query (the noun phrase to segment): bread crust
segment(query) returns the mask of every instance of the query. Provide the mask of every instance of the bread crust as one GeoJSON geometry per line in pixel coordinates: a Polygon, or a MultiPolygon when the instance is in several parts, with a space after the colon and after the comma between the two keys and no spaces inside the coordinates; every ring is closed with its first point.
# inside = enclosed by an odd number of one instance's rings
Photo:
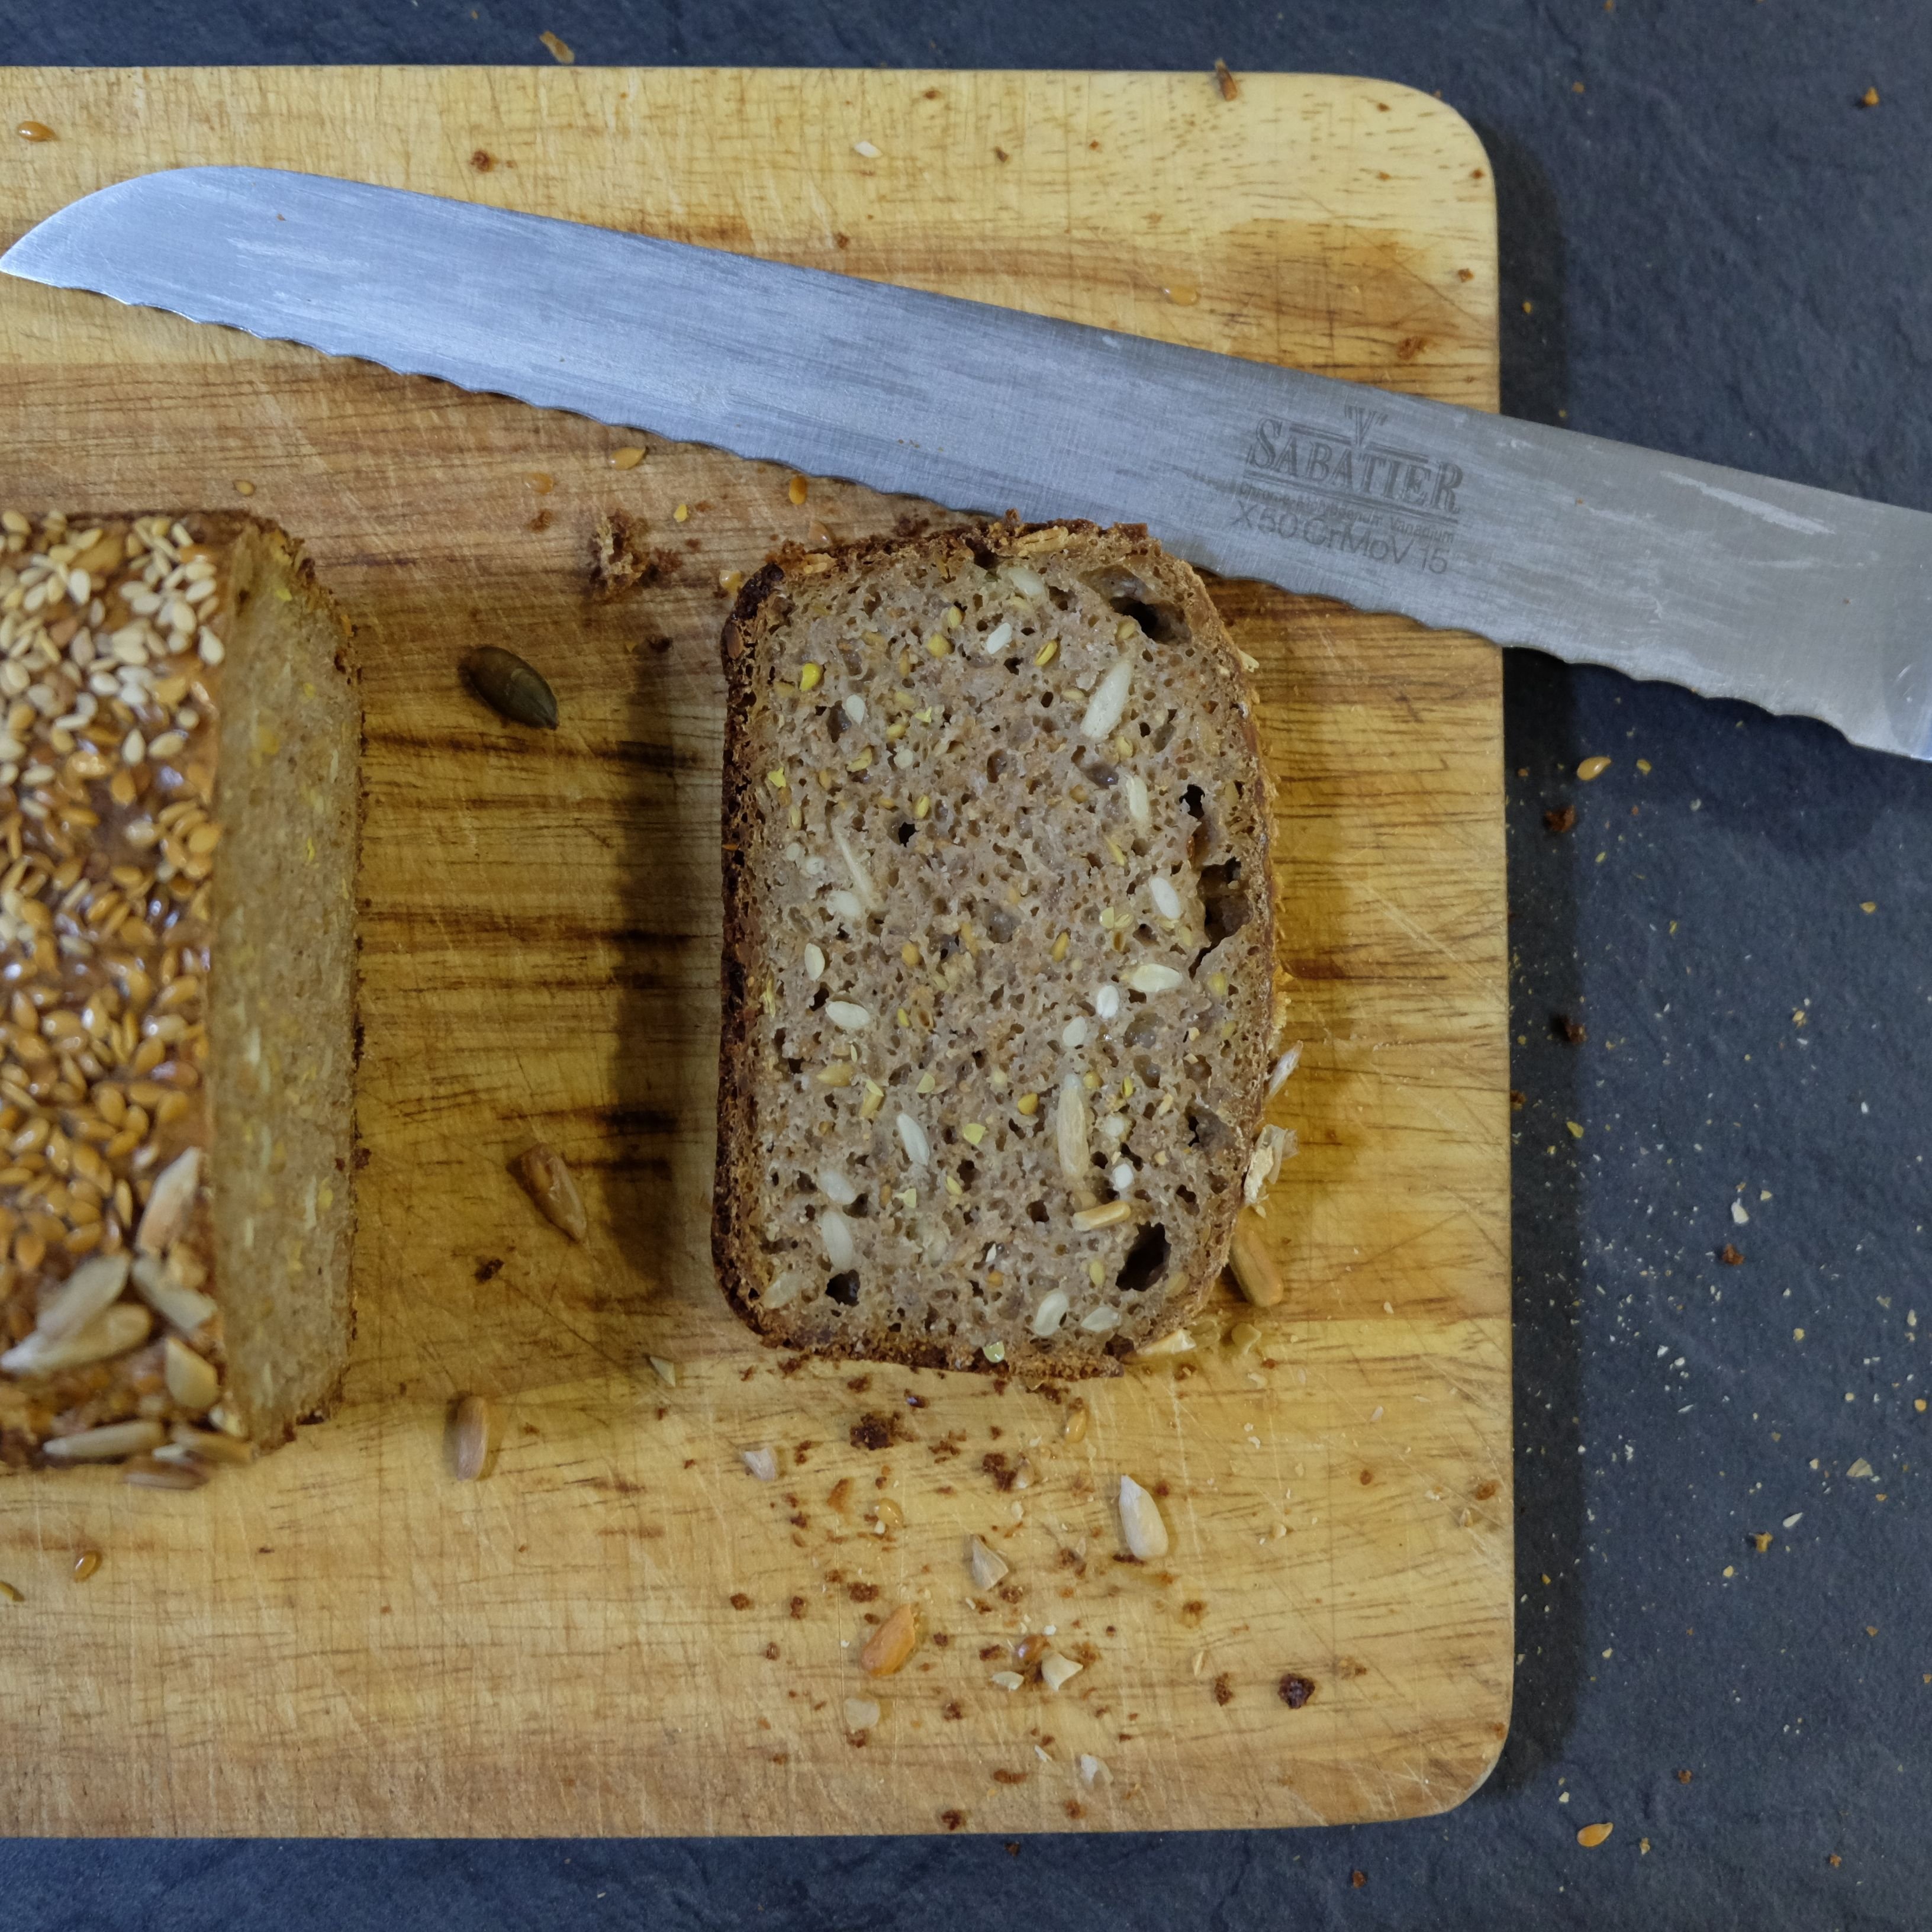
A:
{"type": "MultiPolygon", "coordinates": [[[[1219,655],[1217,667],[1238,698],[1234,716],[1252,785],[1250,808],[1224,830],[1247,880],[1264,882],[1246,912],[1274,986],[1274,891],[1270,850],[1272,793],[1261,747],[1252,680],[1199,578],[1187,564],[1164,553],[1140,525],[1102,527],[1080,520],[1029,525],[1012,519],[946,527],[910,540],[870,537],[825,551],[788,548],[744,584],[722,632],[721,652],[728,692],[721,826],[724,902],[718,1148],[713,1195],[712,1252],[721,1289],[734,1310],[769,1346],[800,1348],[820,1357],[1057,1378],[1116,1373],[1132,1346],[1118,1334],[1106,1347],[1076,1354],[1014,1336],[999,1363],[920,1337],[874,1332],[800,1339],[782,1310],[763,1310],[755,1293],[769,1270],[757,1232],[763,1166],[758,1143],[759,994],[754,980],[764,943],[763,919],[749,859],[760,828],[758,772],[750,742],[760,650],[802,586],[827,590],[912,557],[947,575],[970,564],[1064,562],[1085,574],[1117,571],[1131,574],[1183,613],[1195,644],[1219,655]]],[[[1162,1332],[1181,1326],[1200,1309],[1222,1268],[1242,1198],[1238,1178],[1262,1126],[1273,1039],[1265,1021],[1238,1042],[1238,1070],[1222,1112],[1234,1131],[1236,1181],[1206,1204],[1196,1268],[1165,1287],[1162,1332]]]]}

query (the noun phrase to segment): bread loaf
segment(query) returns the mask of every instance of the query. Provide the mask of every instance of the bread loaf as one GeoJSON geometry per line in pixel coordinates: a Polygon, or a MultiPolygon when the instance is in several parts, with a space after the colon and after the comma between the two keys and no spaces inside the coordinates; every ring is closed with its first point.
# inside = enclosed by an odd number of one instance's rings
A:
{"type": "Polygon", "coordinates": [[[340,619],[281,532],[240,515],[30,518],[8,511],[0,554],[0,999],[5,1025],[0,1094],[0,1460],[10,1465],[140,1457],[154,1479],[190,1480],[207,1464],[278,1442],[333,1399],[346,1359],[353,1212],[354,885],[359,815],[360,712],[340,619]]]}
{"type": "Polygon", "coordinates": [[[826,1354],[1066,1376],[1118,1371],[1118,1357],[1168,1333],[1196,1309],[1223,1264],[1264,1102],[1273,988],[1269,799],[1246,672],[1197,576],[1136,529],[1004,523],[781,557],[746,585],[725,630],[724,949],[714,1258],[732,1306],[769,1341],[826,1354]]]}

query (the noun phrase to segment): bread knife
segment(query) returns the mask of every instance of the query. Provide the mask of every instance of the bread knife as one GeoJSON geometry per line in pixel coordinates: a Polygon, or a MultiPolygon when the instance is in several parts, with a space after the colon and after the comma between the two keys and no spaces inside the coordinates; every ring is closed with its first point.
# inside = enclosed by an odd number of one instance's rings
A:
{"type": "Polygon", "coordinates": [[[209,166],[148,173],[90,194],[35,226],[0,258],[6,272],[621,424],[973,511],[1139,523],[1198,566],[1695,689],[1826,721],[1862,746],[1932,758],[1932,516],[1306,373],[973,302],[654,238],[343,179],[256,168],[209,166]]]}

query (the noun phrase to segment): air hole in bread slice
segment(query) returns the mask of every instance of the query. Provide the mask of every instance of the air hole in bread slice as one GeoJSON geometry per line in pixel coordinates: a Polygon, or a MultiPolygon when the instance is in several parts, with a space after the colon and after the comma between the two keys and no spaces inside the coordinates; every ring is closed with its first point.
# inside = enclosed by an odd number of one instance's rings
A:
{"type": "Polygon", "coordinates": [[[1144,1292],[1163,1276],[1168,1263],[1169,1249],[1166,1227],[1156,1222],[1142,1230],[1125,1257],[1116,1279],[1116,1287],[1123,1292],[1138,1293],[1144,1292]]]}
{"type": "Polygon", "coordinates": [[[1250,915],[1246,892],[1238,886],[1241,870],[1239,859],[1230,859],[1223,863],[1202,868],[1198,875],[1205,917],[1204,933],[1210,950],[1243,927],[1250,915]]]}

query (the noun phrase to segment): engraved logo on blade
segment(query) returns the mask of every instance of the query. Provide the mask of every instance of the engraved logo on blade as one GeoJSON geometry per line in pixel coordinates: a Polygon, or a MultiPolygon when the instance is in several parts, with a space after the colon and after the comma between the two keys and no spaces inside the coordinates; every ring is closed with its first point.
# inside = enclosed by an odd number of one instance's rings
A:
{"type": "Polygon", "coordinates": [[[1465,476],[1457,464],[1400,445],[1382,434],[1390,412],[1367,406],[1350,406],[1348,430],[1279,418],[1262,419],[1248,441],[1233,526],[1382,563],[1437,573],[1447,572],[1460,513],[1465,476]]]}

